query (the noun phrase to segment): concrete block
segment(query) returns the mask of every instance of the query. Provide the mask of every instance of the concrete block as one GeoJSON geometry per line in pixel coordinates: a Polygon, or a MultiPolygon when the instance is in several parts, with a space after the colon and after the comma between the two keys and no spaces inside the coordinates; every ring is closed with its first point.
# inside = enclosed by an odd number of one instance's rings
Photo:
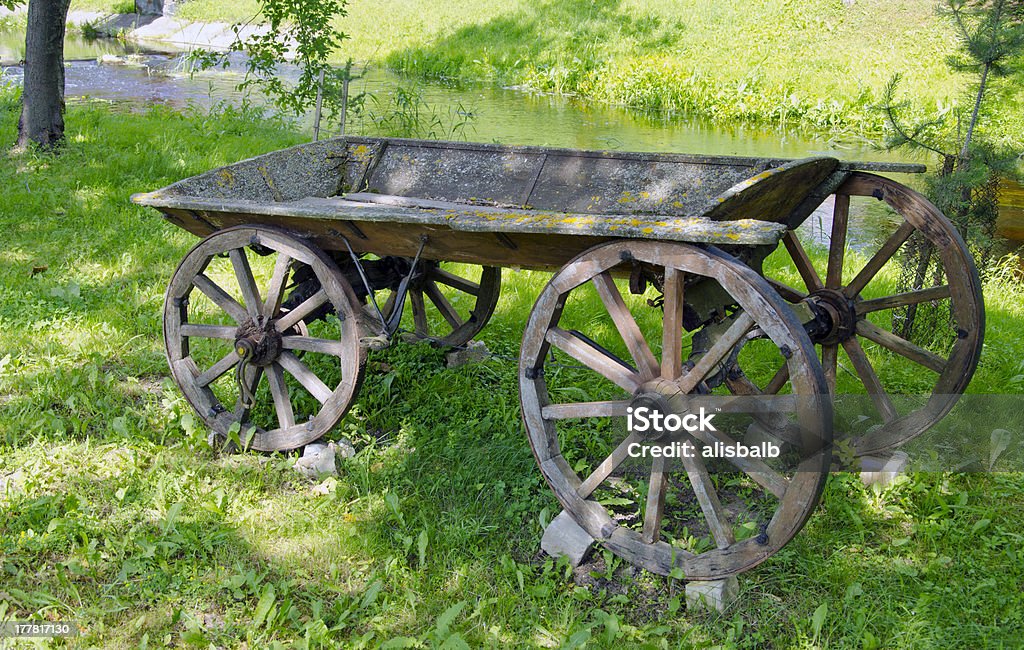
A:
{"type": "Polygon", "coordinates": [[[739,593],[738,580],[736,576],[730,576],[723,579],[708,581],[695,581],[686,583],[685,594],[687,609],[693,611],[699,610],[712,611],[723,613],[727,607],[737,600],[739,593]]]}
{"type": "Polygon", "coordinates": [[[861,471],[860,476],[862,482],[867,486],[876,485],[883,488],[894,482],[897,478],[905,473],[909,465],[910,458],[905,452],[897,451],[888,456],[866,456],[859,458],[861,471]]]}
{"type": "Polygon", "coordinates": [[[593,538],[575,522],[569,513],[563,511],[554,518],[545,529],[541,543],[542,550],[552,557],[568,557],[573,567],[577,567],[581,564],[594,542],[593,538]]]}
{"type": "Polygon", "coordinates": [[[486,360],[490,354],[485,344],[481,341],[471,341],[463,348],[453,350],[447,354],[447,368],[453,368],[472,363],[477,363],[486,360]]]}

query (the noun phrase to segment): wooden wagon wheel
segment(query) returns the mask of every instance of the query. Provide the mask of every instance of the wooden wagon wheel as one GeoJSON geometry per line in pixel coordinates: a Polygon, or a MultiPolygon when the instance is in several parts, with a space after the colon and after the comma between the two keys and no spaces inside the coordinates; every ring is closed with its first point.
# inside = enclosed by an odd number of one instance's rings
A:
{"type": "MultiPolygon", "coordinates": [[[[457,347],[465,344],[483,329],[493,313],[500,293],[501,269],[497,267],[431,261],[420,261],[422,271],[411,280],[404,308],[411,313],[412,337],[416,340],[428,340],[442,347],[457,347]]],[[[385,317],[389,317],[394,309],[397,292],[389,290],[380,308],[385,317]]]]}
{"type": "MultiPolygon", "coordinates": [[[[537,300],[526,327],[521,350],[520,383],[523,418],[539,467],[561,504],[585,530],[615,553],[663,576],[679,567],[689,579],[712,579],[749,570],[776,552],[799,531],[817,504],[829,464],[832,418],[829,394],[811,342],[790,308],[757,273],[721,251],[667,242],[621,241],[595,247],[575,258],[554,275],[537,300]],[[793,392],[787,409],[774,413],[794,435],[789,456],[763,461],[755,458],[706,459],[698,452],[691,459],[633,458],[632,443],[648,443],[641,434],[626,429],[630,406],[662,402],[683,410],[715,395],[705,396],[745,341],[762,339],[789,370],[793,392]],[[663,294],[663,312],[620,291],[610,272],[626,260],[626,268],[640,266],[658,278],[663,294]],[[701,286],[719,291],[727,308],[712,320],[713,339],[687,334],[683,328],[701,286]]],[[[742,408],[718,414],[717,429],[668,435],[657,444],[691,442],[697,449],[721,443],[732,447],[758,421],[742,408]]]]}
{"type": "Polygon", "coordinates": [[[336,424],[346,412],[362,379],[364,354],[359,345],[355,294],[333,262],[322,252],[302,240],[278,230],[243,225],[218,232],[201,241],[185,256],[171,279],[164,304],[164,339],[172,376],[190,404],[213,431],[226,436],[236,424],[240,439],[255,449],[265,451],[293,449],[320,438],[336,424]],[[282,308],[290,277],[301,264],[309,267],[319,282],[320,289],[288,311],[282,308]],[[309,316],[327,306],[329,315],[315,324],[309,316]]]}
{"type": "Polygon", "coordinates": [[[866,387],[874,412],[864,424],[871,426],[854,440],[857,455],[868,455],[898,446],[925,431],[949,412],[972,378],[981,352],[984,329],[984,308],[979,277],[971,255],[959,233],[946,217],[922,195],[900,184],[880,176],[856,172],[836,191],[827,261],[817,269],[793,231],[786,233],[783,246],[806,289],[798,290],[778,281],[770,280],[784,298],[792,302],[808,301],[827,311],[829,326],[811,336],[821,348],[822,365],[831,390],[835,392],[838,368],[843,367],[866,387]],[[860,268],[852,269],[847,251],[851,197],[871,197],[885,202],[898,217],[878,248],[860,268]],[[901,293],[888,288],[879,271],[895,260],[906,243],[916,240],[931,244],[938,268],[929,270],[922,286],[901,293]],[[926,304],[948,308],[947,338],[929,343],[911,342],[893,330],[892,309],[913,308],[926,304]],[[929,394],[926,402],[894,399],[901,392],[929,394]],[[841,366],[840,347],[846,354],[841,366]],[[867,352],[877,355],[873,364],[867,352]],[[917,385],[908,392],[908,383],[917,385]],[[877,361],[885,353],[884,362],[877,361]]]}

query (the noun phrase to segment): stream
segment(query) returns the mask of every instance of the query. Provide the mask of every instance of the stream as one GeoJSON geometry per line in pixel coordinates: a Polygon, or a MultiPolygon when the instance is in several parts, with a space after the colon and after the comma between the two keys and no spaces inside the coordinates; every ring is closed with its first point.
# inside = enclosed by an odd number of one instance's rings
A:
{"type": "MultiPolygon", "coordinates": [[[[473,141],[575,148],[794,158],[826,154],[847,160],[921,162],[901,153],[878,151],[868,143],[837,142],[809,136],[793,128],[769,129],[739,125],[722,127],[697,118],[651,116],[614,106],[594,105],[568,97],[533,94],[510,88],[476,84],[448,85],[412,79],[373,67],[351,85],[351,94],[365,92],[385,104],[400,89],[413,90],[422,111],[438,116],[443,124],[464,121],[468,124],[456,137],[473,141]]],[[[88,40],[70,33],[66,41],[66,95],[69,99],[86,97],[142,105],[163,104],[182,108],[190,105],[209,106],[221,102],[241,103],[243,96],[235,87],[243,78],[236,68],[190,74],[187,60],[180,53],[145,51],[135,45],[115,40],[88,40]]],[[[1018,245],[1024,243],[1024,188],[1007,182],[1001,192],[999,232],[1018,245]]],[[[18,64],[24,49],[23,33],[0,30],[0,83],[20,83],[23,70],[18,64]]],[[[861,222],[849,234],[859,236],[849,244],[856,246],[873,241],[880,230],[879,216],[868,212],[850,216],[861,222]]],[[[827,240],[831,210],[823,209],[807,222],[804,235],[819,241],[827,240]]],[[[349,125],[350,133],[368,132],[368,124],[353,120],[349,125]]],[[[321,133],[336,135],[337,125],[323,124],[321,133]]],[[[898,180],[913,185],[916,180],[905,176],[898,180]]],[[[312,116],[305,117],[307,127],[312,124],[312,116]]],[[[286,67],[282,76],[294,74],[286,67]]],[[[373,101],[366,106],[373,112],[373,101]]]]}

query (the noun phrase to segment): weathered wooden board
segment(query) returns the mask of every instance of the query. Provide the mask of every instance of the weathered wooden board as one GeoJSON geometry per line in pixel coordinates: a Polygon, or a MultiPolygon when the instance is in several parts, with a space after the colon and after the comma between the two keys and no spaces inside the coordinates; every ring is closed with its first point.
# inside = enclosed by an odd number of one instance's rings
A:
{"type": "Polygon", "coordinates": [[[853,168],[896,171],[920,171],[920,166],[847,164],[826,158],[792,161],[769,159],[591,151],[410,140],[348,137],[297,146],[223,167],[152,192],[133,196],[135,202],[162,210],[172,222],[202,237],[226,226],[249,223],[280,226],[314,237],[323,249],[344,249],[344,236],[356,250],[409,256],[417,251],[420,234],[428,234],[432,246],[451,251],[450,259],[480,263],[543,266],[558,265],[593,244],[613,238],[684,241],[725,245],[775,245],[784,231],[832,178],[853,168]],[[406,200],[398,203],[366,198],[373,193],[406,200]],[[348,194],[360,195],[360,202],[342,200],[348,194]]]}

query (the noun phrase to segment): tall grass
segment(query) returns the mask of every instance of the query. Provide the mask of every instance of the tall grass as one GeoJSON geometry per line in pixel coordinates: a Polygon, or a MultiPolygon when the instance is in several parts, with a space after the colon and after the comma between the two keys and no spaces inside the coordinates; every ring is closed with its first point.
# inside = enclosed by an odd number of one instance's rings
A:
{"type": "MultiPolygon", "coordinates": [[[[361,61],[382,62],[399,71],[430,78],[476,80],[520,86],[535,92],[570,94],[652,112],[698,114],[722,121],[738,120],[763,124],[795,124],[832,134],[878,135],[885,123],[875,108],[887,80],[895,73],[903,74],[905,94],[928,116],[959,100],[966,82],[949,71],[944,59],[955,47],[951,29],[936,14],[932,0],[859,0],[848,7],[836,0],[815,0],[797,3],[784,0],[701,2],[694,0],[515,0],[499,3],[466,0],[438,3],[415,0],[387,0],[378,3],[352,2],[338,28],[350,36],[338,56],[339,64],[351,57],[361,61]]],[[[256,1],[192,0],[181,5],[181,17],[191,20],[250,21],[259,9],[256,1]]],[[[1024,96],[1016,85],[1007,82],[1002,89],[1003,101],[992,118],[1007,139],[1020,145],[1024,96]]]]}

